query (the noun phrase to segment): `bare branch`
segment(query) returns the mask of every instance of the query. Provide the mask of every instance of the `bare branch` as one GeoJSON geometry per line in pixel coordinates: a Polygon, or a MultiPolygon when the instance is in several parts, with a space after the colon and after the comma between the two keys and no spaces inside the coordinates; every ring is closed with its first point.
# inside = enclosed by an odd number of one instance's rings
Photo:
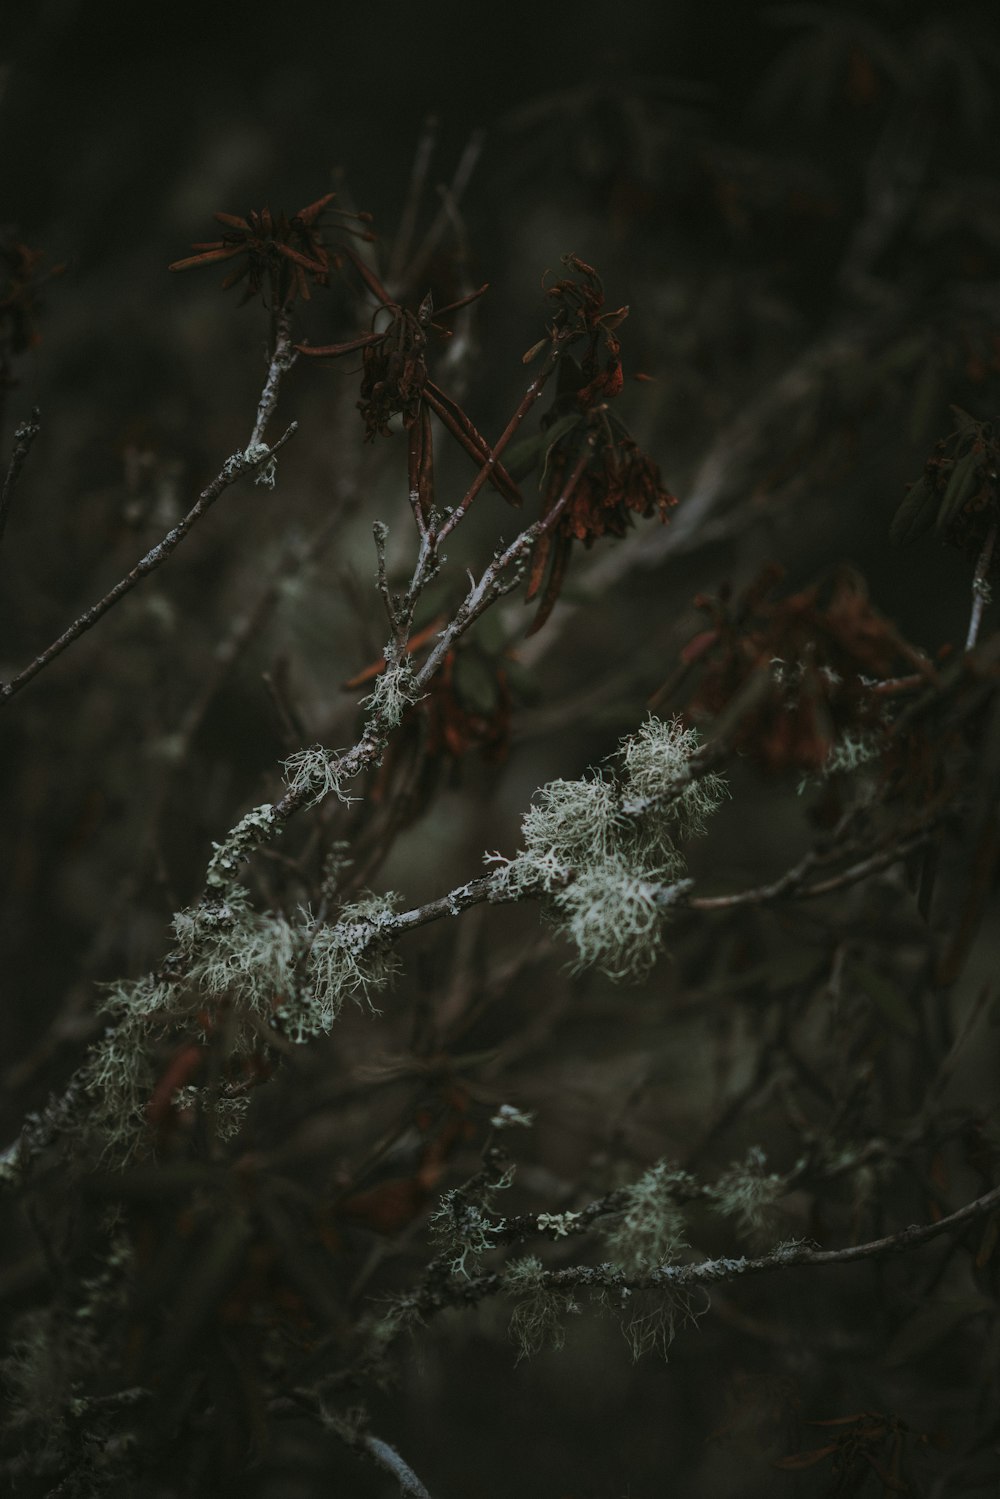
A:
{"type": "Polygon", "coordinates": [[[264,432],[276,406],[282,377],[293,365],[297,357],[291,342],[291,309],[286,305],[278,314],[275,344],[258,407],[254,426],[248,445],[250,451],[263,441],[264,432]]]}
{"type": "Polygon", "coordinates": [[[819,865],[839,856],[836,850],[823,852],[811,849],[799,862],[770,884],[728,895],[711,897],[692,897],[685,902],[689,909],[709,912],[734,908],[738,906],[770,904],[789,895],[797,899],[811,899],[853,885],[903,859],[926,841],[931,833],[933,823],[926,823],[906,837],[895,836],[890,844],[825,880],[807,883],[807,876],[819,865]]]}
{"type": "Polygon", "coordinates": [[[400,1493],[408,1499],[431,1499],[429,1492],[414,1472],[396,1450],[383,1440],[370,1434],[363,1434],[359,1440],[362,1448],[376,1464],[392,1475],[398,1481],[400,1493]]]}
{"type": "Polygon", "coordinates": [[[41,429],[39,407],[34,407],[29,419],[15,429],[15,442],[12,455],[0,494],[0,542],[4,536],[14,489],[32,446],[41,429]]]}
{"type": "MultiPolygon", "coordinates": [[[[788,1243],[755,1258],[719,1256],[684,1264],[663,1265],[643,1275],[628,1275],[611,1263],[594,1266],[576,1265],[540,1271],[537,1284],[542,1291],[610,1290],[618,1293],[659,1292],[669,1293],[703,1289],[749,1277],[797,1267],[818,1267],[859,1262],[904,1253],[945,1234],[962,1231],[1000,1208],[1000,1185],[935,1222],[909,1226],[894,1234],[828,1251],[805,1243],[788,1243]]],[[[497,1271],[475,1277],[447,1276],[443,1263],[433,1262],[412,1300],[412,1309],[424,1319],[447,1307],[471,1307],[506,1290],[503,1274],[497,1271]]]]}
{"type": "Polygon", "coordinates": [[[966,651],[972,650],[977,642],[984,609],[991,601],[991,593],[988,576],[997,534],[997,526],[995,522],[990,528],[984,541],[977,563],[972,584],[973,601],[965,646],[966,651]]]}
{"type": "Polygon", "coordinates": [[[250,455],[253,450],[232,455],[185,516],[100,600],[76,619],[60,636],[25,668],[0,688],[0,702],[11,698],[76,640],[94,626],[106,613],[147,576],[159,568],[226,489],[247,473],[260,471],[298,430],[294,421],[279,440],[271,448],[258,444],[263,450],[250,455]]]}

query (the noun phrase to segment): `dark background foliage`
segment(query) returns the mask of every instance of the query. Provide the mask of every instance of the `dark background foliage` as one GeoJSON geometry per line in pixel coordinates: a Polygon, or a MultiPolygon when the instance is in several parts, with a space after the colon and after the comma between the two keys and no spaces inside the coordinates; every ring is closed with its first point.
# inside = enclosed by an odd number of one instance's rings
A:
{"type": "MultiPolygon", "coordinates": [[[[518,644],[520,672],[508,759],[447,765],[371,880],[417,904],[478,872],[483,849],[515,849],[519,814],[546,778],[578,775],[640,722],[702,621],[694,595],[744,587],[774,558],[791,590],[853,564],[880,612],[930,655],[965,638],[973,561],[928,539],[904,554],[888,548],[891,516],[958,406],[988,420],[1000,394],[1000,184],[996,176],[998,37],[988,6],[722,4],[325,6],[120,6],[63,2],[17,7],[0,18],[0,225],[66,269],[42,290],[38,342],[15,359],[2,442],[37,403],[44,424],[16,497],[0,560],[3,677],[20,667],[133,564],[247,436],[266,361],[264,315],[218,289],[218,270],[170,277],[165,266],[212,233],[212,211],[297,207],[334,188],[392,243],[427,115],[440,121],[420,226],[469,149],[476,155],[460,216],[422,268],[439,293],[490,283],[452,378],[483,432],[499,431],[525,384],[520,357],[543,327],[542,275],[570,251],[601,268],[611,306],[630,302],[626,341],[626,418],[681,500],[666,532],[651,521],[574,559],[562,606],[542,633],[518,644]]],[[[788,1231],[861,1239],[951,1210],[993,1181],[996,930],[973,938],[994,894],[992,854],[976,890],[964,881],[984,819],[995,818],[992,719],[977,742],[983,770],[942,854],[938,901],[928,929],[903,878],[849,892],[838,908],[682,919],[652,980],[638,991],[569,975],[531,910],[467,917],[470,934],[408,938],[401,982],[376,1043],[360,1017],[295,1073],[303,1098],[343,1095],[328,1148],[344,1181],[355,1182],[374,1140],[457,1080],[485,1110],[505,1099],[538,1113],[519,1181],[523,1211],[607,1188],[665,1156],[712,1176],[759,1142],[785,1172],[815,1134],[844,1150],[844,1173],[788,1206],[788,1231]],[[492,1057],[479,1071],[421,1053],[418,1020],[478,986],[495,997],[460,1048],[492,1057]],[[427,1083],[389,1064],[411,1047],[427,1083]]],[[[211,842],[275,788],[278,761],[303,742],[350,743],[358,706],[341,684],[379,658],[385,632],[372,580],[371,520],[385,515],[404,563],[403,444],[363,446],[348,372],[299,364],[279,413],[300,422],[274,494],[246,486],[226,496],[170,563],[3,710],[1,982],[5,1020],[4,1130],[66,1081],[96,1033],[95,986],[157,965],[171,915],[196,895],[211,842]],[[343,523],[318,558],[266,593],[268,571],[335,508],[343,523]],[[234,638],[233,623],[259,609],[258,626],[234,638]]],[[[798,1475],[770,1464],[828,1439],[806,1424],[875,1410],[887,1423],[878,1461],[890,1462],[892,1420],[905,1422],[909,1493],[988,1493],[998,1478],[993,1251],[970,1239],[960,1255],[789,1273],[713,1296],[713,1312],[670,1353],[633,1365],[612,1324],[581,1317],[565,1348],[514,1366],[502,1309],[450,1314],[403,1357],[398,1387],[369,1396],[373,1428],[397,1443],[435,1495],[732,1495],[880,1492],[873,1468],[839,1481],[827,1458],[798,1475]]],[[[728,769],[733,796],[691,862],[707,893],[761,884],[798,859],[826,815],[819,793],[798,796],[799,772],[744,756],[728,769]]],[[[393,1484],[292,1422],[256,1467],[248,1493],[389,1493],[393,1484]]],[[[362,1220],[343,1252],[353,1283],[377,1283],[383,1243],[362,1220]]],[[[355,312],[339,291],[304,314],[313,343],[348,336],[355,312]]],[[[481,558],[508,517],[487,495],[454,560],[481,558]]],[[[26,1237],[17,1237],[8,1306],[45,1295],[26,1237]]],[[[386,1278],[398,1286],[424,1227],[415,1220],[386,1278]]],[[[200,1492],[194,1468],[165,1476],[156,1493],[200,1492]]],[[[286,1093],[255,1128],[284,1130],[296,1101],[286,1093]]],[[[289,899],[285,869],[260,874],[264,897],[289,899]]],[[[458,457],[441,461],[443,489],[467,476],[458,457]]],[[[475,1141],[453,1166],[475,1169],[475,1141]]],[[[289,851],[309,858],[307,830],[289,851]]]]}

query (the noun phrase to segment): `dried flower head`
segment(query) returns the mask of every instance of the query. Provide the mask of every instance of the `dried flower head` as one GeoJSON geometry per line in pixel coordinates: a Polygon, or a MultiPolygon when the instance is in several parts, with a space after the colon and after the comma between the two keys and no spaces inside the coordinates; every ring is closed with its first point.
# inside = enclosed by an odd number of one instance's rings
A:
{"type": "Polygon", "coordinates": [[[572,253],[562,257],[563,265],[577,276],[564,277],[547,289],[547,295],[557,303],[557,309],[549,330],[553,337],[577,336],[586,339],[586,349],[579,363],[583,378],[576,393],[578,405],[585,410],[596,402],[611,399],[619,394],[623,386],[621,347],[616,331],[629,313],[628,305],[606,311],[603,283],[596,269],[572,253]]]}
{"type": "Polygon", "coordinates": [[[571,273],[546,290],[557,306],[546,336],[524,356],[526,363],[548,345],[561,347],[555,403],[542,421],[542,434],[509,450],[507,463],[518,478],[540,465],[539,493],[543,520],[560,507],[559,519],[538,538],[532,556],[525,601],[541,599],[529,634],[541,628],[559,597],[574,539],[588,546],[604,535],[624,536],[636,514],[648,517],[657,514],[664,521],[677,498],[664,485],[657,464],[640,449],[608,405],[623,389],[621,343],[617,331],[628,315],[628,306],[606,310],[603,282],[595,269],[575,255],[566,255],[562,262],[571,273]],[[568,346],[584,343],[580,358],[569,356],[568,346]]]}
{"type": "MultiPolygon", "coordinates": [[[[436,310],[429,292],[415,312],[393,300],[373,270],[349,249],[344,252],[377,302],[369,332],[340,343],[319,346],[297,345],[297,351],[309,357],[338,358],[351,353],[362,352],[361,400],[357,404],[365,421],[367,440],[388,432],[390,419],[399,414],[407,431],[416,425],[428,382],[426,351],[430,331],[449,338],[451,331],[435,320],[474,302],[486,290],[485,286],[449,305],[436,310]]],[[[448,426],[450,413],[439,408],[452,404],[434,386],[432,404],[448,426]]]]}
{"type": "Polygon", "coordinates": [[[541,597],[530,634],[539,629],[548,617],[561,591],[574,539],[589,547],[605,534],[623,538],[637,515],[647,518],[656,516],[665,523],[677,498],[664,485],[657,464],[641,450],[618,419],[604,405],[593,407],[552,443],[547,451],[540,486],[542,516],[548,516],[565,494],[566,502],[556,525],[540,537],[533,551],[525,602],[541,597]]]}
{"type": "MultiPolygon", "coordinates": [[[[890,536],[897,545],[905,545],[933,527],[947,543],[959,548],[971,557],[979,557],[987,537],[1000,521],[1000,421],[980,422],[956,407],[952,407],[958,426],[948,437],[938,442],[925,464],[922,477],[910,487],[893,520],[890,536]]],[[[989,576],[1000,576],[1000,548],[994,548],[987,564],[989,576]]]]}
{"type": "Polygon", "coordinates": [[[884,701],[872,691],[871,677],[889,677],[902,661],[912,668],[919,656],[871,604],[862,578],[850,568],[840,568],[825,585],[817,584],[781,599],[772,597],[781,570],[769,566],[739,598],[697,599],[696,603],[710,615],[710,626],[691,639],[681,656],[686,665],[699,665],[701,674],[689,708],[695,717],[715,717],[745,694],[733,743],[774,772],[793,767],[814,770],[823,766],[842,735],[880,726],[884,701]]]}
{"type": "MultiPolygon", "coordinates": [[[[338,263],[322,239],[321,220],[336,194],[328,193],[291,216],[265,208],[251,211],[245,217],[219,212],[213,216],[226,229],[221,239],[192,245],[198,253],[172,263],[167,269],[178,271],[230,260],[239,262],[221,283],[225,289],[247,280],[242,304],[261,294],[272,309],[280,308],[299,296],[308,301],[311,284],[326,285],[331,265],[338,263]]],[[[336,210],[343,217],[369,223],[370,215],[336,210]]]]}

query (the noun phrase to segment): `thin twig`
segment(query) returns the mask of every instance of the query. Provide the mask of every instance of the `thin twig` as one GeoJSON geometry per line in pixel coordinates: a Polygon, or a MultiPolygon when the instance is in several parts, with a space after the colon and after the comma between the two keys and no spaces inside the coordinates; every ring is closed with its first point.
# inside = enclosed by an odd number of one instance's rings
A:
{"type": "Polygon", "coordinates": [[[360,1445],[376,1464],[391,1474],[399,1484],[400,1493],[408,1499],[431,1499],[429,1492],[421,1481],[397,1451],[383,1440],[370,1434],[366,1434],[360,1437],[360,1445]]]}
{"type": "Polygon", "coordinates": [[[819,863],[828,862],[834,854],[821,855],[812,849],[794,866],[770,884],[722,896],[689,898],[685,903],[691,910],[710,911],[730,909],[740,906],[769,904],[791,893],[797,899],[810,899],[847,887],[897,862],[922,844],[929,837],[931,829],[929,823],[905,838],[899,840],[826,879],[806,885],[806,877],[819,863]]]}
{"type": "MultiPolygon", "coordinates": [[[[555,525],[565,509],[569,494],[589,456],[589,452],[581,458],[562,495],[548,515],[522,531],[506,549],[495,557],[478,582],[473,582],[466,597],[414,679],[414,687],[419,693],[429,684],[450,649],[490,605],[517,585],[518,576],[505,580],[503,575],[510,566],[523,558],[541,535],[555,525]]],[[[384,751],[391,727],[370,718],[355,745],[336,756],[331,768],[340,784],[354,779],[378,759],[384,751]]],[[[420,555],[403,606],[404,634],[422,587],[435,575],[437,568],[433,535],[428,534],[422,538],[420,555]]],[[[261,828],[259,847],[276,835],[289,818],[313,799],[313,790],[305,784],[296,791],[289,790],[271,808],[273,818],[269,830],[261,828]]],[[[394,641],[389,643],[395,659],[401,659],[406,651],[394,641]]],[[[394,664],[387,659],[387,670],[394,664]]]]}
{"type": "Polygon", "coordinates": [[[442,918],[458,915],[474,906],[484,903],[497,903],[516,900],[520,897],[506,893],[504,886],[495,874],[489,874],[472,880],[440,897],[414,909],[385,918],[384,923],[380,928],[381,934],[395,936],[420,927],[442,918]]]}
{"type": "Polygon", "coordinates": [[[283,308],[278,316],[275,346],[259,402],[247,450],[232,455],[185,516],[96,604],[86,611],[27,667],[0,687],[0,703],[10,698],[90,628],[144,578],[163,564],[197,522],[211,507],[221,494],[246,473],[262,470],[298,429],[293,421],[278,441],[269,448],[263,441],[263,434],[276,406],[281,379],[294,361],[295,355],[291,345],[289,309],[283,308]]]}
{"type": "Polygon", "coordinates": [[[291,343],[291,308],[285,305],[280,311],[277,318],[277,329],[273,353],[270,359],[268,371],[259,402],[254,426],[248,446],[251,450],[263,440],[263,434],[276,406],[282,377],[292,366],[298,356],[291,343]]]}
{"type": "Polygon", "coordinates": [[[437,117],[431,113],[425,118],[415,152],[407,194],[396,237],[392,248],[387,275],[387,286],[394,292],[404,271],[411,246],[428,173],[436,142],[439,125],[437,117]]]}
{"type": "Polygon", "coordinates": [[[972,584],[973,601],[965,647],[966,652],[972,650],[976,644],[985,607],[991,602],[991,592],[988,580],[988,575],[997,534],[997,525],[995,521],[987,533],[977,563],[972,584]]]}
{"type": "MultiPolygon", "coordinates": [[[[821,854],[812,849],[799,862],[771,884],[722,896],[681,898],[687,909],[708,912],[730,909],[738,906],[770,904],[784,896],[805,899],[815,898],[856,883],[906,857],[930,835],[932,825],[928,824],[884,849],[877,851],[827,879],[806,884],[806,877],[814,868],[835,856],[835,850],[821,854]]],[[[381,918],[377,930],[377,940],[385,942],[441,919],[457,916],[476,905],[514,903],[531,897],[531,892],[520,890],[512,893],[503,880],[502,871],[477,877],[418,907],[381,918]]],[[[672,904],[677,902],[677,886],[668,886],[672,904]]]]}
{"type": "MultiPolygon", "coordinates": [[[[546,515],[528,527],[502,552],[497,554],[478,582],[473,581],[468,594],[417,676],[417,685],[422,688],[429,682],[454,644],[488,607],[514,588],[520,580],[519,574],[506,581],[502,576],[512,564],[522,561],[538,540],[552,530],[561,518],[586,468],[591,461],[596,437],[591,433],[558,499],[546,515]]],[[[457,510],[450,518],[450,523],[457,523],[460,514],[457,510]]],[[[438,540],[445,534],[446,526],[439,534],[438,540]]],[[[504,444],[502,440],[495,452],[504,444]]]]}
{"type": "Polygon", "coordinates": [[[0,493],[0,542],[4,536],[14,489],[34,441],[40,431],[40,408],[34,407],[27,421],[18,426],[15,432],[15,442],[9,466],[0,493]]]}
{"type": "MultiPolygon", "coordinates": [[[[536,1283],[538,1290],[561,1292],[590,1289],[632,1293],[647,1291],[678,1292],[702,1289],[751,1276],[802,1266],[813,1267],[852,1263],[903,1253],[944,1234],[964,1229],[1000,1208],[1000,1185],[932,1224],[911,1225],[894,1234],[832,1250],[822,1250],[812,1245],[791,1243],[756,1258],[722,1256],[679,1265],[663,1265],[642,1276],[629,1276],[610,1263],[593,1266],[575,1265],[541,1272],[536,1283]]],[[[433,1263],[413,1299],[413,1307],[423,1319],[448,1306],[470,1307],[506,1290],[503,1274],[494,1272],[472,1278],[448,1276],[445,1265],[433,1263]]]]}
{"type": "Polygon", "coordinates": [[[87,631],[142,580],[164,563],[197,522],[211,507],[221,494],[246,473],[256,471],[271,460],[297,430],[297,423],[293,422],[277,443],[252,457],[246,452],[233,454],[185,516],[97,603],[83,613],[51,644],[24,669],[0,688],[0,702],[10,699],[77,639],[87,631]]]}
{"type": "MultiPolygon", "coordinates": [[[[450,212],[443,202],[406,270],[405,284],[412,288],[422,275],[450,221],[450,212]]],[[[455,205],[460,202],[482,151],[485,136],[483,130],[476,130],[471,135],[461,155],[449,188],[450,205],[455,205]]]]}

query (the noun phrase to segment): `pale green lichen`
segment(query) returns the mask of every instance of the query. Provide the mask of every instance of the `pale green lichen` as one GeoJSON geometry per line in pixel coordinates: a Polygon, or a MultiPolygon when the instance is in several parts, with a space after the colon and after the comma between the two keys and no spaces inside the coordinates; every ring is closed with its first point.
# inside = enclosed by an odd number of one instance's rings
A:
{"type": "Polygon", "coordinates": [[[622,747],[607,769],[575,781],[557,780],[540,789],[522,822],[523,849],[508,862],[495,855],[497,888],[507,899],[542,895],[549,919],[576,945],[580,967],[596,966],[614,980],[643,978],[655,961],[661,947],[665,915],[684,898],[690,883],[683,879],[684,859],[676,840],[703,833],[707,816],[718,806],[726,788],[718,775],[691,776],[690,761],[699,744],[695,732],[651,717],[622,747]]]}
{"type": "Polygon", "coordinates": [[[580,1220],[580,1214],[575,1212],[567,1211],[559,1214],[544,1213],[539,1214],[536,1220],[539,1231],[556,1239],[567,1237],[576,1230],[580,1220]]]}
{"type": "Polygon", "coordinates": [[[681,1251],[687,1247],[686,1228],[681,1201],[691,1196],[695,1188],[692,1177],[668,1161],[659,1161],[635,1182],[622,1189],[623,1207],[603,1228],[604,1237],[611,1255],[627,1272],[640,1274],[676,1261],[681,1251]]]}
{"type": "Polygon", "coordinates": [[[646,820],[661,837],[669,831],[682,840],[705,834],[707,819],[718,807],[728,793],[724,778],[713,771],[692,777],[690,763],[700,744],[697,732],[683,727],[678,718],[668,722],[650,716],[637,732],[623,743],[620,758],[629,796],[636,800],[654,803],[646,820]]]}
{"type": "Polygon", "coordinates": [[[172,1099],[173,1107],[180,1113],[202,1109],[210,1112],[215,1135],[221,1142],[226,1143],[236,1138],[243,1126],[250,1106],[250,1097],[248,1093],[213,1092],[210,1097],[209,1090],[192,1085],[187,1085],[176,1090],[172,1099]]]}
{"type": "Polygon", "coordinates": [[[873,729],[848,729],[840,735],[832,745],[823,763],[815,775],[803,775],[797,789],[800,796],[806,789],[820,784],[835,774],[850,774],[862,767],[880,759],[885,749],[886,741],[883,733],[873,729]]]}
{"type": "Polygon", "coordinates": [[[135,981],[117,981],[108,985],[99,1006],[102,1012],[114,1017],[135,1016],[147,1019],[159,1013],[166,1013],[172,1009],[175,1001],[175,986],[152,975],[146,975],[135,981]]]}
{"type": "Polygon", "coordinates": [[[420,700],[424,693],[417,684],[415,674],[408,658],[395,662],[390,660],[390,648],[386,648],[386,667],[376,678],[372,692],[361,701],[380,732],[385,733],[398,725],[406,709],[420,700]]]}
{"type": "Polygon", "coordinates": [[[226,901],[214,906],[202,906],[175,916],[173,925],[180,949],[185,959],[188,981],[209,998],[230,1000],[237,1015],[250,1009],[269,1016],[277,998],[294,988],[296,963],[302,946],[301,935],[281,913],[253,911],[246,890],[233,890],[226,901]]]}
{"type": "Polygon", "coordinates": [[[87,1109],[81,1122],[82,1134],[92,1128],[100,1137],[104,1158],[125,1162],[134,1154],[143,1138],[146,1108],[156,1080],[150,1049],[151,1043],[163,1029],[137,1011],[126,1016],[106,1031],[104,1037],[91,1050],[82,1068],[81,1079],[87,1099],[87,1109]]]}
{"type": "Polygon", "coordinates": [[[521,1110],[513,1105],[504,1103],[500,1105],[489,1122],[493,1128],[499,1130],[515,1127],[529,1128],[533,1126],[535,1117],[534,1112],[521,1110]]]}
{"type": "Polygon", "coordinates": [[[472,1268],[477,1270],[481,1257],[495,1247],[495,1225],[485,1215],[481,1206],[466,1199],[458,1188],[444,1194],[430,1219],[430,1228],[432,1236],[444,1252],[450,1255],[448,1269],[450,1274],[470,1277],[472,1268]]]}
{"type": "Polygon", "coordinates": [[[337,922],[306,927],[305,950],[297,983],[288,987],[286,1000],[274,1012],[290,1040],[297,1043],[330,1030],[346,999],[374,1008],[373,996],[388,987],[399,969],[399,959],[388,943],[398,897],[391,892],[381,895],[370,894],[340,909],[337,922]]]}
{"type": "MultiPolygon", "coordinates": [[[[109,986],[101,1008],[115,1021],[89,1054],[80,1075],[86,1102],[86,1123],[102,1138],[105,1156],[124,1163],[143,1142],[146,1109],[163,1068],[153,1063],[158,1043],[191,1033],[198,1012],[206,1008],[225,1016],[226,1045],[231,1056],[247,1055],[259,1045],[261,1021],[279,1026],[294,1044],[329,1031],[346,999],[366,1004],[391,981],[399,962],[389,945],[396,896],[368,896],[342,909],[335,923],[316,925],[306,910],[296,922],[279,912],[254,910],[246,889],[232,885],[223,897],[175,914],[173,927],[178,947],[171,961],[179,976],[168,981],[150,976],[109,986]]],[[[249,1102],[244,1094],[215,1092],[207,1104],[218,1137],[229,1140],[238,1132],[249,1102]]],[[[186,1085],[174,1094],[174,1105],[188,1108],[203,1095],[196,1086],[186,1085]]]]}
{"type": "Polygon", "coordinates": [[[332,794],[345,803],[353,800],[343,789],[344,774],[341,752],[332,752],[317,744],[290,755],[283,763],[284,778],[290,796],[305,808],[315,806],[332,794]]]}
{"type": "Polygon", "coordinates": [[[147,975],[134,982],[118,982],[108,986],[99,1008],[114,1021],[87,1055],[80,1076],[87,1099],[86,1126],[94,1129],[102,1139],[105,1159],[127,1160],[137,1149],[143,1133],[146,1108],[156,1080],[151,1053],[152,1044],[170,1033],[184,1009],[184,997],[177,985],[147,975]]]}
{"type": "Polygon", "coordinates": [[[512,1166],[488,1182],[478,1178],[474,1188],[469,1186],[453,1189],[444,1194],[430,1220],[431,1233],[444,1253],[451,1256],[448,1264],[449,1272],[454,1275],[470,1275],[470,1264],[477,1270],[481,1257],[495,1247],[497,1232],[504,1220],[495,1221],[492,1215],[494,1194],[510,1187],[514,1178],[514,1170],[512,1166]]]}
{"type": "Polygon", "coordinates": [[[547,1346],[557,1350],[563,1347],[565,1340],[565,1319],[567,1315],[578,1314],[581,1309],[571,1292],[553,1291],[544,1285],[544,1267],[537,1257],[529,1256],[522,1259],[508,1262],[503,1275],[503,1288],[516,1302],[509,1325],[509,1336],[518,1348],[518,1360],[534,1355],[547,1346]]]}
{"type": "Polygon", "coordinates": [[[269,446],[263,442],[257,442],[249,445],[244,453],[245,460],[251,465],[259,465],[254,480],[255,485],[273,489],[276,483],[277,460],[269,446]]]}
{"type": "Polygon", "coordinates": [[[615,826],[618,816],[614,786],[598,775],[591,780],[556,780],[541,788],[535,795],[534,803],[522,819],[523,851],[506,867],[506,882],[512,890],[549,893],[563,885],[574,869],[603,863],[611,854],[616,842],[615,826]]]}
{"type": "Polygon", "coordinates": [[[576,946],[579,955],[578,968],[597,967],[611,979],[640,981],[655,963],[662,944],[662,920],[667,901],[669,870],[649,870],[638,874],[620,854],[581,869],[572,881],[552,898],[558,926],[576,946]]]}
{"type": "Polygon", "coordinates": [[[634,1362],[650,1354],[656,1353],[666,1360],[677,1332],[682,1326],[694,1326],[707,1309],[707,1303],[700,1309],[696,1309],[694,1294],[684,1288],[677,1287],[653,1292],[626,1293],[622,1298],[622,1305],[619,1311],[622,1331],[634,1362]]]}
{"type": "Polygon", "coordinates": [[[777,1202],[787,1190],[785,1177],[766,1171],[766,1154],[760,1146],[753,1146],[748,1151],[745,1161],[741,1163],[736,1162],[711,1185],[705,1188],[705,1196],[716,1211],[725,1216],[733,1218],[743,1233],[753,1238],[768,1223],[777,1202]]]}

